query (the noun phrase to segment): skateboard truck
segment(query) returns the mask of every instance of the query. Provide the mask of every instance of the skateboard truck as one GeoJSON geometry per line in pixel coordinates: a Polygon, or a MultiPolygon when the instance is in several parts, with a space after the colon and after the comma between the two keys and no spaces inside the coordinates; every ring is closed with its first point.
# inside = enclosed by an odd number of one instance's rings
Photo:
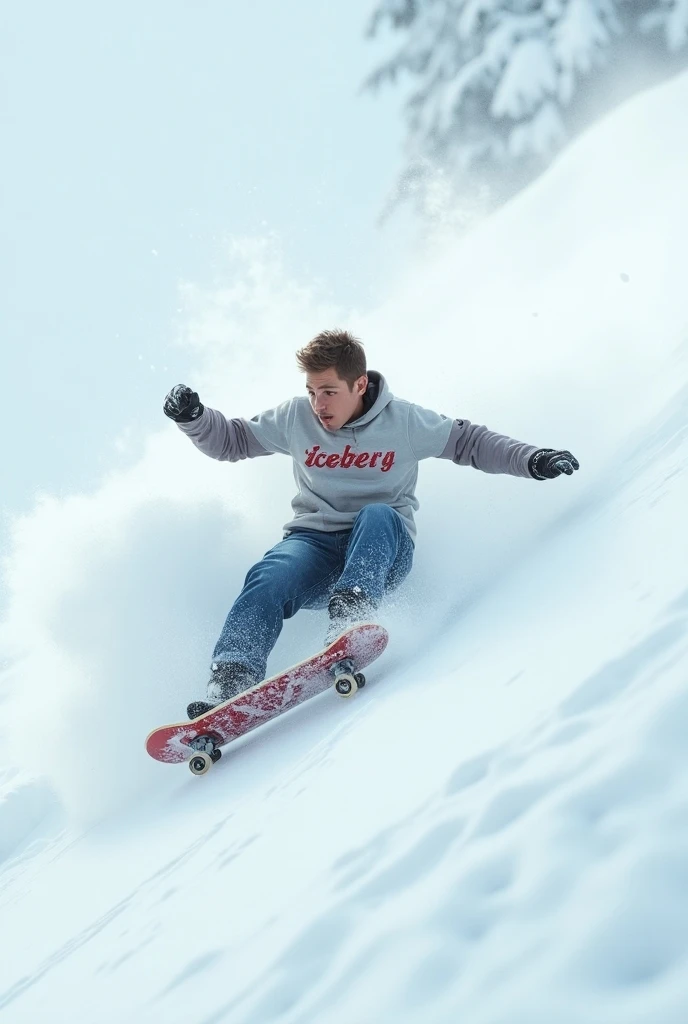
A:
{"type": "Polygon", "coordinates": [[[365,685],[365,677],[363,673],[354,671],[355,666],[353,660],[349,658],[341,661],[332,666],[331,672],[335,680],[335,690],[341,697],[351,697],[361,688],[365,685]]]}
{"type": "Polygon", "coordinates": [[[217,762],[223,754],[212,735],[200,735],[191,740],[188,745],[196,752],[189,760],[189,767],[192,773],[196,775],[201,775],[206,773],[210,769],[211,765],[217,762]]]}

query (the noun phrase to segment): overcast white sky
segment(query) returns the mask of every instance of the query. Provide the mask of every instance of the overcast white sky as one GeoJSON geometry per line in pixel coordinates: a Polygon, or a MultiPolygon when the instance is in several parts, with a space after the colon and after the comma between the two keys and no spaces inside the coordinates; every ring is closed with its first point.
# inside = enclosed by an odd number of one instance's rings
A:
{"type": "Polygon", "coordinates": [[[168,387],[188,376],[191,355],[178,345],[180,283],[214,284],[223,274],[222,250],[228,238],[276,231],[282,239],[288,271],[302,281],[320,280],[337,304],[365,304],[409,230],[401,221],[381,231],[374,224],[401,163],[400,94],[360,95],[359,87],[381,50],[363,38],[372,0],[351,0],[347,4],[266,0],[241,5],[219,0],[152,0],[94,4],[89,0],[27,1],[4,8],[0,53],[5,82],[0,220],[4,237],[1,268],[3,414],[13,429],[2,432],[2,509],[5,514],[29,509],[36,491],[64,494],[87,486],[118,456],[113,443],[124,428],[143,434],[159,422],[161,401],[168,387]]]}

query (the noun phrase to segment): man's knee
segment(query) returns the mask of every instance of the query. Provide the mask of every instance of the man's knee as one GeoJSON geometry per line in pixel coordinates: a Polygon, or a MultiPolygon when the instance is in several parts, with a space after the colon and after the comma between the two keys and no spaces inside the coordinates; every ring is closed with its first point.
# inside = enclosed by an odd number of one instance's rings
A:
{"type": "Polygon", "coordinates": [[[379,522],[388,521],[392,522],[399,518],[398,513],[390,506],[384,503],[371,503],[360,510],[356,517],[357,519],[369,520],[379,522]]]}

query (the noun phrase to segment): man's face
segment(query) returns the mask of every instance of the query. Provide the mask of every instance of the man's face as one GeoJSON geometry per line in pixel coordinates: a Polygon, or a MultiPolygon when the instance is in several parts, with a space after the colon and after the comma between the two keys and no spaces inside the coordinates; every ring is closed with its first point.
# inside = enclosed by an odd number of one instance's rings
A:
{"type": "Polygon", "coordinates": [[[347,382],[339,378],[334,368],[318,373],[307,373],[306,386],[312,409],[324,427],[330,431],[335,431],[351,420],[359,417],[363,411],[363,398],[369,381],[365,374],[355,381],[351,391],[347,382]]]}

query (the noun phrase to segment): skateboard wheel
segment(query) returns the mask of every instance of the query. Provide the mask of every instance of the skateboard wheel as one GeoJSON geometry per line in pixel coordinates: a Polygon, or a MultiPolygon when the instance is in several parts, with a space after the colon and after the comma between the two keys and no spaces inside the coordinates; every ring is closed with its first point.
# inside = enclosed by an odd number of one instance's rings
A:
{"type": "Polygon", "coordinates": [[[201,775],[206,773],[210,768],[213,763],[213,756],[204,752],[200,752],[193,755],[189,762],[189,768],[194,775],[201,775]]]}
{"type": "Polygon", "coordinates": [[[354,675],[346,673],[346,674],[339,675],[335,684],[335,689],[338,694],[343,697],[351,697],[358,691],[358,684],[354,675]]]}
{"type": "Polygon", "coordinates": [[[356,681],[357,685],[359,689],[365,686],[366,680],[364,674],[360,672],[353,674],[356,681]]]}
{"type": "Polygon", "coordinates": [[[214,749],[210,755],[213,764],[220,760],[223,752],[219,749],[214,749]]]}

